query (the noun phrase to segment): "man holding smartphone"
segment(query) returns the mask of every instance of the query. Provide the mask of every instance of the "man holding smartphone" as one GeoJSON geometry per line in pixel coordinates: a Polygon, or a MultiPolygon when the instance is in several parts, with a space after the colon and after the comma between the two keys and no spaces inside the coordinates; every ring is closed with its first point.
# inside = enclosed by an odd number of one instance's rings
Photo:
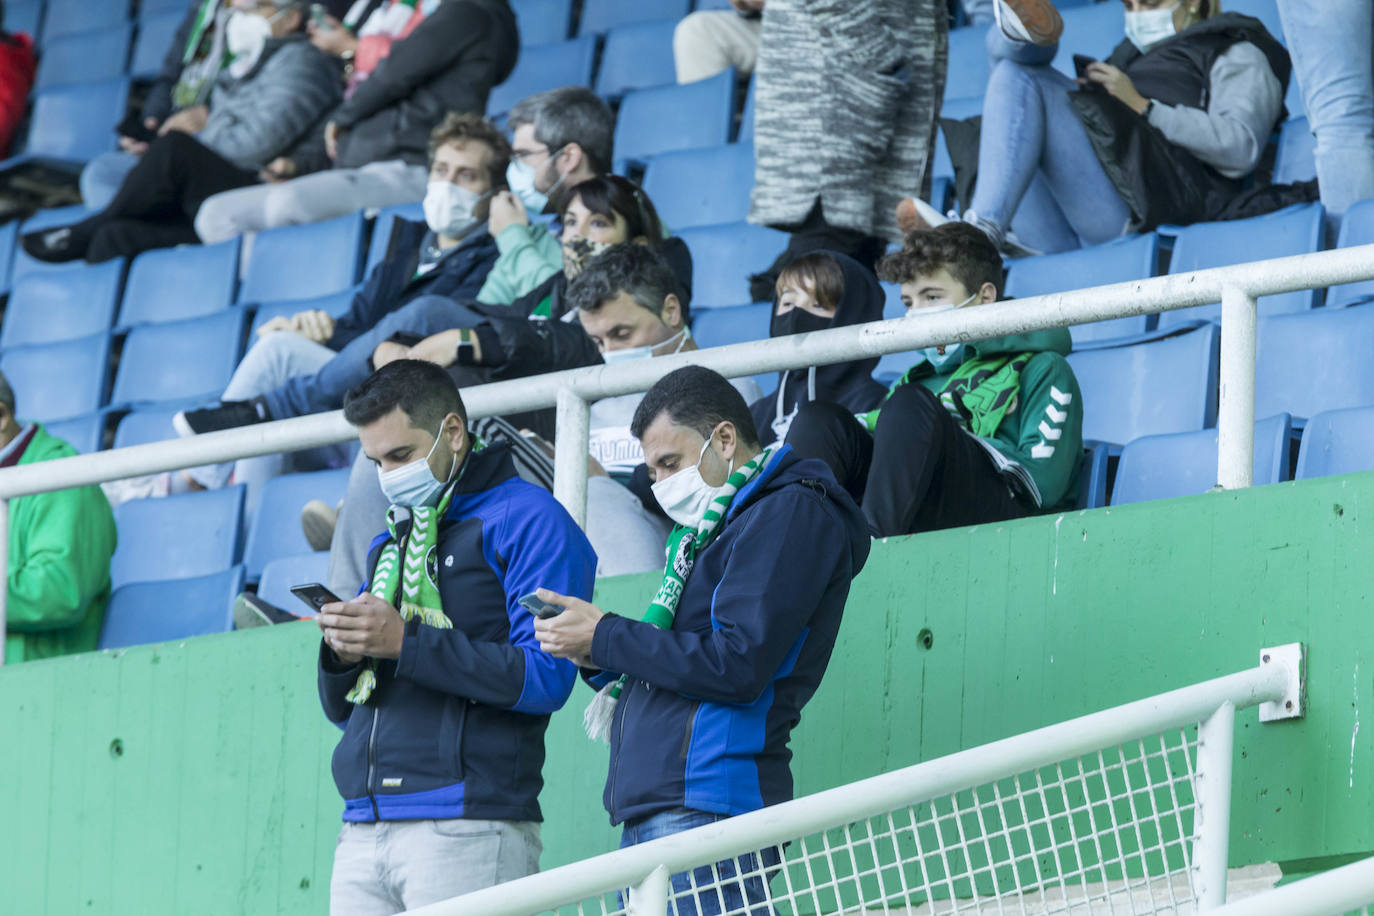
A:
{"type": "Polygon", "coordinates": [[[518,601],[543,584],[586,599],[591,596],[596,558],[575,522],[547,491],[518,479],[506,446],[484,444],[469,433],[462,397],[446,372],[430,362],[402,360],[388,364],[348,394],[343,406],[388,498],[387,530],[375,538],[368,560],[369,578],[356,599],[322,606],[319,687],[325,714],[345,729],[331,764],[345,807],[331,885],[331,913],[367,916],[397,913],[526,875],[537,871],[544,735],[550,714],[562,706],[572,690],[575,668],[539,650],[531,613],[518,601]]]}

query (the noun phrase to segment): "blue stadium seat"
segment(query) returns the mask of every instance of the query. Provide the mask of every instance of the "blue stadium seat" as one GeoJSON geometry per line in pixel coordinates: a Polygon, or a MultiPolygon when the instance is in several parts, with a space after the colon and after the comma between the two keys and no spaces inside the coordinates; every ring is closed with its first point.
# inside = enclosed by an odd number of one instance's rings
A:
{"type": "Polygon", "coordinates": [[[1106,495],[1110,454],[1110,448],[1106,443],[1092,441],[1084,443],[1084,455],[1079,467],[1078,494],[1075,507],[1080,510],[1098,508],[1106,505],[1106,495]]]}
{"type": "Polygon", "coordinates": [[[753,143],[745,142],[709,148],[664,153],[649,160],[642,185],[666,226],[674,231],[686,228],[743,221],[747,218],[754,181],[753,143]]]}
{"type": "Polygon", "coordinates": [[[686,229],[677,234],[691,251],[693,263],[692,307],[693,311],[725,306],[740,306],[750,304],[748,276],[767,269],[788,244],[788,235],[776,230],[741,222],[714,226],[686,229]]]}
{"type": "Polygon", "coordinates": [[[615,171],[622,174],[631,163],[641,163],[658,154],[674,150],[719,146],[729,141],[732,126],[735,85],[735,70],[730,68],[715,76],[688,84],[639,90],[626,95],[621,104],[614,137],[615,171]]]}
{"type": "Polygon", "coordinates": [[[260,305],[255,312],[248,339],[249,345],[256,341],[258,329],[273,318],[278,316],[289,317],[299,312],[309,310],[323,310],[337,318],[347,312],[357,291],[358,286],[344,291],[306,299],[283,300],[260,305]]]}
{"type": "Polygon", "coordinates": [[[117,140],[113,125],[118,117],[112,113],[124,111],[128,101],[129,81],[128,76],[99,82],[57,87],[33,95],[33,112],[23,154],[0,163],[0,169],[33,161],[73,170],[98,155],[115,149],[117,140]]]}
{"type": "Polygon", "coordinates": [[[1284,184],[1310,180],[1316,177],[1315,160],[1315,140],[1306,117],[1295,117],[1281,124],[1274,168],[1274,182],[1284,184]]]}
{"type": "Polygon", "coordinates": [[[153,79],[159,74],[163,61],[173,42],[178,28],[185,15],[184,4],[177,4],[162,12],[148,12],[145,1],[141,6],[142,15],[138,23],[138,31],[129,65],[129,72],[135,79],[153,79]]]}
{"type": "Polygon", "coordinates": [[[258,233],[239,295],[239,301],[246,304],[320,296],[350,288],[359,281],[365,224],[362,211],[357,211],[349,215],[321,222],[270,229],[258,233]]]}
{"type": "Polygon", "coordinates": [[[136,410],[125,415],[117,425],[113,441],[113,448],[123,448],[155,442],[165,441],[178,438],[178,434],[172,426],[172,419],[181,407],[153,407],[136,410]]]}
{"type": "MultiPolygon", "coordinates": [[[[989,65],[986,45],[987,27],[968,26],[950,30],[949,35],[948,57],[949,63],[944,90],[944,100],[980,97],[984,96],[989,75],[989,65]]],[[[945,118],[950,116],[942,113],[945,118]]]]}
{"type": "MultiPolygon", "coordinates": [[[[276,558],[270,561],[263,568],[257,591],[258,597],[272,605],[303,616],[313,616],[313,612],[289,591],[292,586],[327,582],[330,551],[320,551],[276,558]]],[[[345,598],[353,596],[339,596],[345,598]]]]}
{"type": "Polygon", "coordinates": [[[174,11],[185,16],[187,9],[187,3],[183,0],[139,0],[139,8],[138,12],[141,19],[174,11]]]}
{"type": "MultiPolygon", "coordinates": [[[[1144,279],[1153,276],[1158,255],[1158,237],[1152,233],[1128,237],[1090,248],[1010,261],[1004,296],[1010,298],[1022,298],[1144,279]]],[[[1069,328],[1076,346],[1088,342],[1141,334],[1149,329],[1149,316],[1137,316],[1090,323],[1069,328]]]]}
{"type": "MultiPolygon", "coordinates": [[[[1214,428],[1198,431],[1143,437],[1126,444],[1121,454],[1111,496],[1111,504],[1116,505],[1205,493],[1217,484],[1218,434],[1214,428]]],[[[1291,418],[1285,412],[1257,421],[1254,434],[1253,485],[1283,482],[1288,477],[1291,418]]]]}
{"type": "Polygon", "coordinates": [[[1052,66],[1066,75],[1075,77],[1072,55],[1079,53],[1098,60],[1105,60],[1124,39],[1124,12],[1121,2],[1104,2],[1062,10],[1064,32],[1060,40],[1058,51],[1052,66]]]}
{"type": "Polygon", "coordinates": [[[17,245],[17,237],[32,231],[64,225],[78,221],[89,215],[89,211],[82,205],[71,206],[41,210],[20,225],[15,233],[16,241],[13,247],[13,256],[10,267],[10,284],[16,282],[23,276],[31,272],[52,271],[61,269],[64,265],[46,263],[33,258],[17,245]]]}
{"type": "Polygon", "coordinates": [[[102,412],[88,414],[78,417],[44,424],[46,430],[49,434],[65,441],[82,454],[89,454],[102,449],[106,415],[102,412]]]}
{"type": "MultiPolygon", "coordinates": [[[[1322,250],[1323,211],[1319,203],[1293,206],[1274,213],[1248,219],[1196,224],[1181,228],[1174,246],[1169,269],[1169,274],[1180,274],[1199,269],[1219,267],[1322,250]]],[[[1317,291],[1304,290],[1283,294],[1260,297],[1259,315],[1272,315],[1307,311],[1317,304],[1317,291]]],[[[1220,304],[1215,304],[1162,312],[1159,319],[1159,327],[1170,327],[1196,319],[1215,321],[1220,319],[1220,304]]]]}
{"type": "Polygon", "coordinates": [[[673,36],[677,23],[671,20],[627,24],[615,27],[606,36],[600,65],[595,84],[595,91],[607,99],[617,99],[632,90],[675,84],[676,80],[673,45],[673,36]]]}
{"type": "Polygon", "coordinates": [[[1120,445],[1142,436],[1196,430],[1215,425],[1219,334],[1217,326],[1209,324],[1177,336],[1131,346],[1086,350],[1070,354],[1068,358],[1083,393],[1085,413],[1083,439],[1094,440],[1120,445]]]}
{"type": "Polygon", "coordinates": [[[97,264],[63,264],[62,269],[30,273],[16,282],[4,314],[3,326],[0,330],[0,348],[47,343],[84,337],[109,331],[124,275],[125,263],[122,258],[97,264]]]}
{"type": "Polygon", "coordinates": [[[149,251],[138,256],[131,265],[117,324],[123,329],[140,324],[179,320],[207,315],[229,308],[233,304],[239,264],[240,238],[209,246],[187,246],[149,251]]]}
{"type": "Polygon", "coordinates": [[[691,10],[691,0],[584,0],[577,32],[581,36],[603,33],[617,26],[629,23],[659,20],[678,21],[691,10]]]}
{"type": "Polygon", "coordinates": [[[112,406],[124,407],[162,402],[218,399],[237,365],[242,351],[246,312],[237,308],[205,317],[140,326],[130,331],[123,350],[111,400],[112,406]]]}
{"type": "MultiPolygon", "coordinates": [[[[772,303],[758,303],[729,309],[702,310],[694,313],[692,324],[692,334],[699,347],[706,348],[744,342],[768,339],[772,307],[772,303]]],[[[777,373],[766,373],[753,376],[764,393],[775,391],[777,386],[777,373]]]]}
{"type": "Polygon", "coordinates": [[[59,86],[93,82],[115,78],[124,73],[129,54],[132,31],[131,23],[125,22],[113,27],[67,34],[44,43],[35,83],[35,91],[41,91],[59,86]]]}
{"type": "Polygon", "coordinates": [[[730,0],[697,0],[693,11],[724,10],[733,10],[730,0]]]}
{"type": "Polygon", "coordinates": [[[39,37],[44,8],[43,0],[11,0],[5,4],[4,24],[6,31],[17,33],[27,33],[36,43],[39,37]]]}
{"type": "Polygon", "coordinates": [[[522,47],[528,47],[564,41],[568,38],[572,15],[572,0],[511,0],[511,6],[516,15],[522,47]]]}
{"type": "Polygon", "coordinates": [[[397,219],[401,219],[421,222],[425,220],[422,203],[417,202],[384,208],[377,215],[374,221],[363,278],[365,280],[375,267],[385,259],[390,242],[391,234],[397,219]]]}
{"type": "Polygon", "coordinates": [[[155,581],[205,575],[227,569],[238,562],[242,541],[242,520],[245,489],[241,484],[214,490],[127,501],[116,507],[114,513],[118,534],[118,545],[111,561],[112,584],[115,589],[129,582],[155,581]]]}
{"type": "Polygon", "coordinates": [[[1303,433],[1295,476],[1297,480],[1374,470],[1374,407],[1357,407],[1318,413],[1309,420],[1303,433]]]}
{"type": "Polygon", "coordinates": [[[19,224],[17,220],[12,220],[0,225],[0,296],[9,295],[12,283],[12,271],[15,251],[17,247],[19,224]]]}
{"type": "Polygon", "coordinates": [[[16,393],[18,414],[23,419],[44,422],[75,417],[93,412],[102,406],[108,385],[110,358],[110,333],[103,333],[76,340],[13,349],[0,353],[0,370],[16,393]]]}
{"type": "Polygon", "coordinates": [[[304,537],[300,522],[301,507],[308,501],[318,499],[332,506],[343,498],[350,472],[349,467],[340,469],[283,475],[267,480],[257,498],[255,517],[251,520],[244,555],[247,580],[251,582],[258,580],[266,564],[273,558],[308,552],[310,548],[304,537]]]}
{"type": "Polygon", "coordinates": [[[516,103],[535,93],[565,86],[591,86],[596,52],[596,40],[589,37],[524,49],[510,76],[490,92],[486,112],[492,119],[503,118],[516,103]]]}
{"type": "Polygon", "coordinates": [[[131,18],[131,0],[51,0],[47,0],[42,42],[45,48],[49,42],[58,37],[77,32],[117,28],[131,18]]]}
{"type": "Polygon", "coordinates": [[[1335,310],[1321,309],[1309,313],[1261,318],[1258,329],[1255,410],[1260,417],[1286,410],[1296,418],[1310,418],[1323,411],[1374,404],[1374,367],[1369,359],[1374,350],[1374,308],[1361,307],[1335,310]]]}
{"type": "Polygon", "coordinates": [[[98,648],[104,650],[152,643],[173,641],[232,630],[232,609],[234,599],[242,589],[243,571],[239,566],[208,575],[158,582],[135,582],[117,589],[112,595],[106,611],[98,648]]]}
{"type": "MultiPolygon", "coordinates": [[[[1348,208],[1342,218],[1337,248],[1374,244],[1374,199],[1357,202],[1348,208]]],[[[1326,304],[1327,308],[1339,308],[1366,302],[1374,298],[1374,280],[1331,287],[1327,293],[1326,304]]]]}

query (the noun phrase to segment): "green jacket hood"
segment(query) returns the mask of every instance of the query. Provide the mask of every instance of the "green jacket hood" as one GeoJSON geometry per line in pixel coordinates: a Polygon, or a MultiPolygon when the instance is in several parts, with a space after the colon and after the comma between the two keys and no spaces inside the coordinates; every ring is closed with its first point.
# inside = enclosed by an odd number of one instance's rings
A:
{"type": "Polygon", "coordinates": [[[1033,332],[1008,335],[970,343],[965,346],[977,356],[983,358],[1001,354],[1010,354],[1028,352],[1052,352],[1067,356],[1073,347],[1070,332],[1064,327],[1033,332]]]}

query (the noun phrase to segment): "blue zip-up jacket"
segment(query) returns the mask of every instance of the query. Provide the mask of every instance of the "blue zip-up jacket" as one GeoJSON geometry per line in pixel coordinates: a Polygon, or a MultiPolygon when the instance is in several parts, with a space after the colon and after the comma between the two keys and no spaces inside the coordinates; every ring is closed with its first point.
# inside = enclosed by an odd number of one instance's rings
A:
{"type": "MultiPolygon", "coordinates": [[[[589,542],[566,511],[546,491],[518,478],[506,446],[494,445],[469,457],[442,523],[428,570],[437,582],[444,609],[454,628],[441,629],[408,620],[399,659],[377,662],[377,685],[368,704],[356,705],[345,700],[363,666],[343,666],[328,646],[320,645],[319,689],[326,716],[345,730],[331,761],[335,782],[345,801],[344,821],[465,818],[538,822],[545,732],[550,714],[565,704],[577,675],[572,663],[546,655],[538,646],[530,613],[518,604],[518,598],[541,587],[590,599],[597,560],[589,542]]],[[[386,534],[373,541],[368,568],[373,570],[386,534]]],[[[403,538],[409,525],[397,528],[403,538]]]]}
{"type": "Polygon", "coordinates": [[[789,738],[803,707],[817,689],[828,664],[852,580],[862,569],[871,545],[865,516],[821,460],[799,459],[785,445],[737,496],[716,539],[699,554],[687,579],[672,628],[664,631],[630,617],[607,615],[595,630],[590,658],[602,672],[588,680],[597,688],[619,671],[630,677],[615,711],[610,738],[610,767],[603,800],[614,825],[677,807],[733,816],[792,798],[789,738]]]}

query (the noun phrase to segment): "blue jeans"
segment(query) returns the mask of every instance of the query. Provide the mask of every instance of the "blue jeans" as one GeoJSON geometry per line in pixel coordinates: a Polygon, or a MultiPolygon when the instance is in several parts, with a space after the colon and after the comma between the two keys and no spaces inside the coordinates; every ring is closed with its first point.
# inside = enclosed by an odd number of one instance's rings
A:
{"type": "Polygon", "coordinates": [[[1316,168],[1324,207],[1335,222],[1353,202],[1374,197],[1374,66],[1371,62],[1371,44],[1374,40],[1374,19],[1369,0],[1277,0],[1294,69],[1314,137],[1316,168]]]}
{"type": "Polygon", "coordinates": [[[79,177],[79,187],[84,205],[93,212],[105,209],[110,204],[125,178],[138,162],[138,157],[122,151],[111,151],[99,155],[90,161],[82,170],[79,177]]]}
{"type": "MultiPolygon", "coordinates": [[[[711,866],[697,867],[690,875],[686,872],[673,874],[670,879],[674,901],[669,910],[670,916],[718,916],[724,913],[734,914],[743,910],[747,901],[751,905],[748,916],[772,916],[773,910],[767,904],[769,895],[759,862],[761,857],[764,868],[776,868],[780,861],[778,849],[769,847],[758,854],[752,853],[714,864],[720,880],[715,886],[711,866]],[[691,892],[694,884],[699,890],[695,897],[677,897],[691,892]],[[741,873],[747,876],[739,879],[741,873]]],[[[625,822],[620,849],[716,822],[726,817],[681,807],[625,822]]]]}

